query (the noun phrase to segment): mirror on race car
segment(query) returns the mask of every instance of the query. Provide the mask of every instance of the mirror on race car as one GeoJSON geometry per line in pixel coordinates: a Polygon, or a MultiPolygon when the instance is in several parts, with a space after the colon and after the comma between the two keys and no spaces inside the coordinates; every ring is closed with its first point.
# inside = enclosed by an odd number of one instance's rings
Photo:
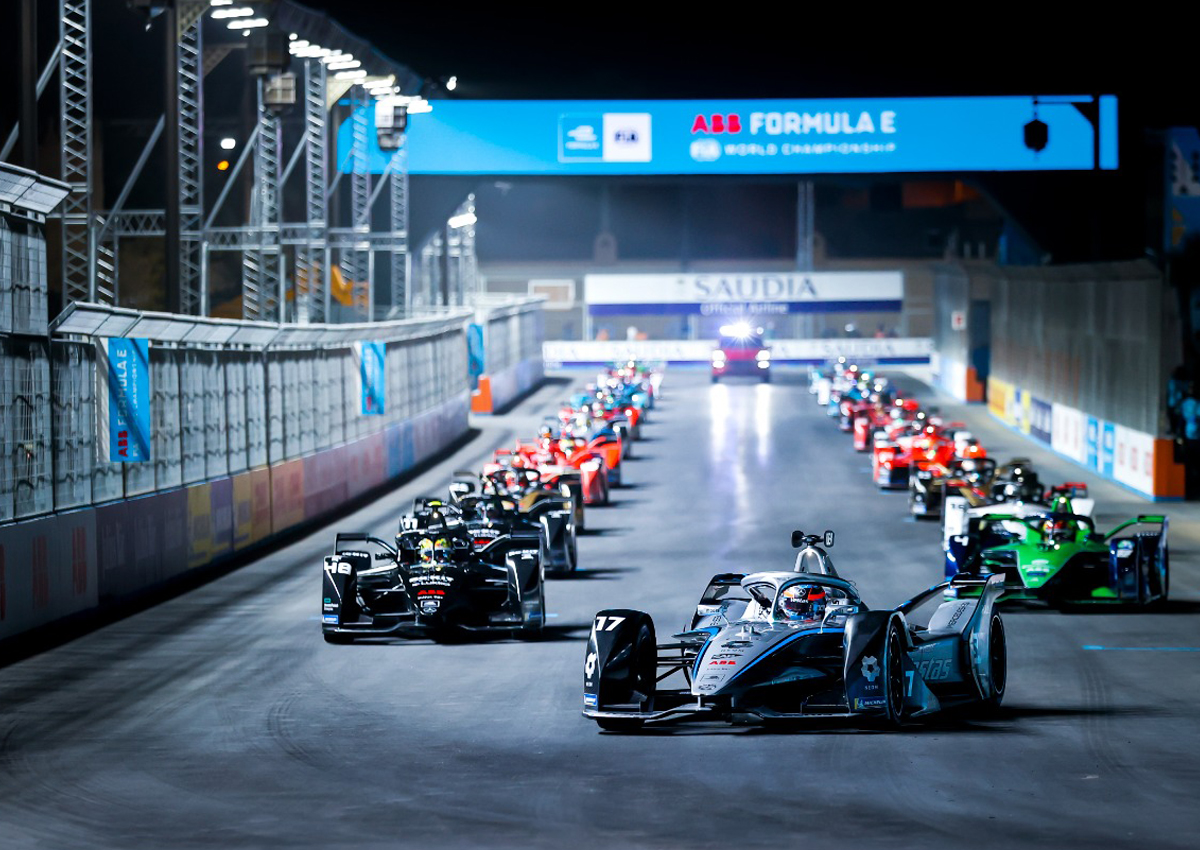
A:
{"type": "Polygon", "coordinates": [[[804,532],[798,529],[792,532],[791,537],[791,544],[793,548],[799,548],[804,545],[804,532]]]}
{"type": "Polygon", "coordinates": [[[826,547],[832,547],[834,543],[835,536],[833,530],[825,530],[823,537],[823,545],[826,547]]]}

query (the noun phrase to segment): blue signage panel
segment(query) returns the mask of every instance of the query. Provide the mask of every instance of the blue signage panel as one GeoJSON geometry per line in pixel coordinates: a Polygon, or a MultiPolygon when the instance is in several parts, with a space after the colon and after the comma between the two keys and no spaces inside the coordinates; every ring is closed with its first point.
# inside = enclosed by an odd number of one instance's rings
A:
{"type": "Polygon", "coordinates": [[[382,415],[385,411],[386,376],[385,374],[386,352],[386,343],[378,341],[365,341],[358,344],[360,348],[360,380],[362,391],[362,415],[382,415]]]}
{"type": "Polygon", "coordinates": [[[467,327],[468,359],[468,375],[474,378],[485,373],[485,355],[484,334],[482,326],[472,322],[467,327]]]}
{"type": "MultiPolygon", "coordinates": [[[[1117,97],[1105,94],[1096,105],[1091,96],[1039,97],[1036,110],[1031,96],[790,100],[668,101],[434,101],[432,111],[409,116],[407,149],[409,173],[507,175],[771,174],[1076,170],[1097,168],[1094,140],[1098,133],[1100,169],[1117,168],[1117,97]],[[1040,152],[1026,147],[1024,128],[1035,116],[1048,126],[1048,142],[1040,152]],[[1079,106],[1097,116],[1096,130],[1079,106]]],[[[349,118],[339,127],[337,160],[343,170],[354,168],[349,118]]],[[[375,133],[369,133],[368,170],[380,174],[392,155],[378,148],[375,133]]],[[[368,121],[374,121],[374,110],[366,109],[368,121]]]]}
{"type": "Polygon", "coordinates": [[[143,339],[109,338],[107,342],[109,453],[109,462],[141,462],[150,460],[151,409],[150,404],[150,373],[148,357],[148,341],[143,339]]]}

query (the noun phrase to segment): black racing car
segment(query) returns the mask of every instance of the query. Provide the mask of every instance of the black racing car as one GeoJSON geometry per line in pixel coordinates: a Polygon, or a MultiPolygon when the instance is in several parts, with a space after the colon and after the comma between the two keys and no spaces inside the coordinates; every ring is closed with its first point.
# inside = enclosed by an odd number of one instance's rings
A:
{"type": "Polygon", "coordinates": [[[446,638],[455,634],[512,633],[533,637],[541,633],[545,620],[541,530],[513,529],[478,548],[458,510],[450,506],[428,508],[404,518],[394,546],[367,534],[337,534],[334,554],[324,557],[322,629],[326,642],[345,643],[357,638],[386,636],[446,638]]]}
{"type": "Polygon", "coordinates": [[[542,484],[538,470],[505,468],[477,478],[464,476],[458,472],[450,487],[450,500],[462,513],[463,520],[473,531],[477,540],[500,536],[504,529],[513,528],[541,530],[545,536],[544,567],[548,575],[566,575],[577,569],[577,532],[573,497],[563,495],[560,489],[551,489],[542,484]],[[482,484],[480,492],[475,489],[476,479],[482,484]]]}

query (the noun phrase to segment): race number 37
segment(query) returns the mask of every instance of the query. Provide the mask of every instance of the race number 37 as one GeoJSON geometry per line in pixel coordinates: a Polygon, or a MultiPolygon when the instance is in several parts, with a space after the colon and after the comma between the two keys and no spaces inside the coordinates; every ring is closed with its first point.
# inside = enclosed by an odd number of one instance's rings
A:
{"type": "Polygon", "coordinates": [[[594,628],[596,632],[609,631],[613,631],[620,623],[624,621],[625,617],[609,616],[598,616],[595,621],[594,628]]]}

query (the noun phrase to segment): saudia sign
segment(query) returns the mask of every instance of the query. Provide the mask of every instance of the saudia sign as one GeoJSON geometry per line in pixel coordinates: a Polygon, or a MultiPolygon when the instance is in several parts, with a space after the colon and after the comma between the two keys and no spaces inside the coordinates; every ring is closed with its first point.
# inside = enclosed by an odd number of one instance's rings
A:
{"type": "Polygon", "coordinates": [[[903,274],[896,272],[741,273],[676,275],[668,274],[601,274],[584,276],[585,298],[592,315],[663,313],[711,315],[853,311],[899,311],[903,298],[903,274]]]}

